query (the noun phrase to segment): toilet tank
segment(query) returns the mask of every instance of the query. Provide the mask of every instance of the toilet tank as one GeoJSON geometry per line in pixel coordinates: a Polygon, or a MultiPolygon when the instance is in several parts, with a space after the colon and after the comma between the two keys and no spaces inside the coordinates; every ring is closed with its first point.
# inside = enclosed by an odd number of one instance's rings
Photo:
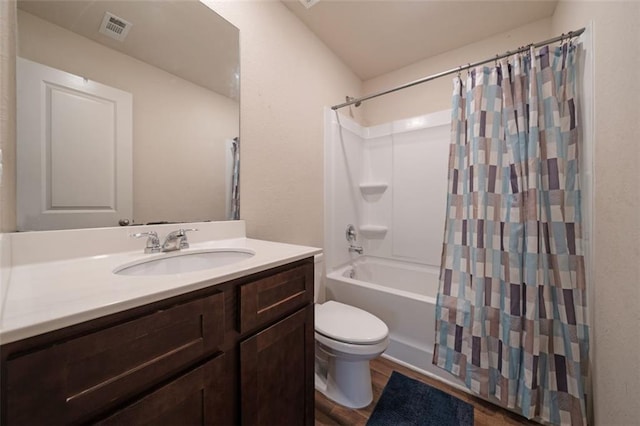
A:
{"type": "Polygon", "coordinates": [[[325,299],[325,286],[324,255],[321,253],[314,256],[314,303],[324,303],[325,299]]]}

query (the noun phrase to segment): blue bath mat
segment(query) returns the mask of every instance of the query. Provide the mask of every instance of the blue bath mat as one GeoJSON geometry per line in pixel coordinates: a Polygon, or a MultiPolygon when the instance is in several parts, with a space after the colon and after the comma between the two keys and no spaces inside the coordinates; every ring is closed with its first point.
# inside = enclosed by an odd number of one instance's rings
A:
{"type": "Polygon", "coordinates": [[[366,425],[369,426],[473,426],[474,418],[473,407],[469,404],[442,391],[393,371],[373,412],[366,425]]]}

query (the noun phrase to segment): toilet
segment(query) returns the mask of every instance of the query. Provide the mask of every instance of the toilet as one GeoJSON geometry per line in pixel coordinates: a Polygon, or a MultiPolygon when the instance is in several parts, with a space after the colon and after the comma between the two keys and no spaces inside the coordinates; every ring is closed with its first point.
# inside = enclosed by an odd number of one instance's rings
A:
{"type": "MultiPolygon", "coordinates": [[[[376,358],[385,351],[389,344],[389,330],[384,322],[370,313],[358,308],[335,301],[315,304],[315,388],[326,396],[337,403],[350,408],[362,408],[370,404],[373,399],[369,360],[376,358]]],[[[315,290],[316,303],[321,276],[320,261],[316,258],[315,290]]]]}

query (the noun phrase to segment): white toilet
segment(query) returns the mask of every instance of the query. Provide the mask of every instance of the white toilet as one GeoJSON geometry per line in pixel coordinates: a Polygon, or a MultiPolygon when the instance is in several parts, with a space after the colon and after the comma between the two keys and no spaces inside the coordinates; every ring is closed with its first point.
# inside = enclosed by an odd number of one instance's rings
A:
{"type": "MultiPolygon", "coordinates": [[[[315,338],[316,344],[315,387],[331,400],[350,408],[361,408],[370,404],[373,397],[369,361],[383,353],[389,345],[389,330],[385,323],[375,316],[361,309],[334,301],[328,301],[322,304],[315,304],[315,338]]],[[[321,274],[317,273],[319,266],[316,258],[315,296],[317,297],[321,274]]]]}

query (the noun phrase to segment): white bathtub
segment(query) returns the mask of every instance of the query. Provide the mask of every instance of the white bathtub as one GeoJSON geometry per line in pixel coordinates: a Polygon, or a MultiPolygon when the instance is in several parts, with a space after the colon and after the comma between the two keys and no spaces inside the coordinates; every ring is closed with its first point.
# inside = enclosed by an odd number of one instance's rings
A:
{"type": "Polygon", "coordinates": [[[390,344],[384,356],[428,375],[436,377],[457,387],[463,387],[462,382],[448,373],[432,365],[432,361],[435,331],[435,303],[438,286],[438,268],[412,263],[360,255],[354,262],[328,273],[326,283],[326,298],[358,307],[372,313],[384,321],[390,329],[390,344]]]}

